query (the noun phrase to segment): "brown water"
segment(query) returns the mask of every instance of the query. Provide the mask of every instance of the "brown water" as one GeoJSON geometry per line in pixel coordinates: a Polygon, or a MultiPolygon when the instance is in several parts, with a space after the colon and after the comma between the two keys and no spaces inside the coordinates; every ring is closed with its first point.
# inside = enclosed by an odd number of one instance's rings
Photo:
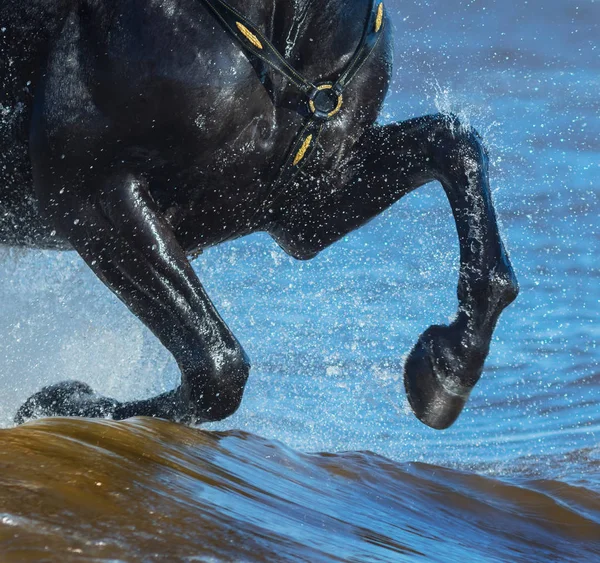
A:
{"type": "MultiPolygon", "coordinates": [[[[123,422],[52,419],[0,431],[0,560],[8,562],[46,561],[286,561],[511,561],[600,561],[600,495],[584,487],[546,479],[496,479],[421,463],[397,463],[369,452],[329,454],[300,454],[277,442],[242,432],[208,432],[148,418],[123,422]]],[[[600,460],[589,460],[597,472],[600,460]]]]}

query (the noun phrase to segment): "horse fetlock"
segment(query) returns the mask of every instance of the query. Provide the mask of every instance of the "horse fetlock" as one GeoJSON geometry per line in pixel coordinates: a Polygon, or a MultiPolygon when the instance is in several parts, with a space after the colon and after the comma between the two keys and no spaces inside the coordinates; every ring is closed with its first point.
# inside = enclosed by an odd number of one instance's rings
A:
{"type": "Polygon", "coordinates": [[[491,284],[493,289],[492,294],[503,308],[511,304],[517,297],[520,291],[519,284],[515,273],[507,258],[503,268],[495,271],[491,279],[491,284]]]}
{"type": "Polygon", "coordinates": [[[458,290],[458,296],[462,311],[467,312],[473,326],[483,330],[491,331],[502,311],[516,299],[520,290],[516,276],[507,258],[501,262],[498,266],[485,274],[481,274],[475,277],[461,279],[458,290]]]}
{"type": "Polygon", "coordinates": [[[198,421],[214,421],[221,420],[230,416],[238,409],[241,403],[245,386],[250,372],[250,364],[246,355],[242,353],[234,358],[228,358],[228,362],[218,363],[212,363],[210,369],[202,368],[191,373],[184,373],[183,377],[182,392],[186,409],[192,418],[198,421]]]}

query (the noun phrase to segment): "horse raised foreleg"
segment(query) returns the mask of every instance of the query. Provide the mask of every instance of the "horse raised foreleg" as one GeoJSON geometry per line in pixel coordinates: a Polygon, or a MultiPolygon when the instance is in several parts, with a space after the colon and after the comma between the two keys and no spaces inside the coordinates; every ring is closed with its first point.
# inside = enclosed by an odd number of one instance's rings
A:
{"type": "Polygon", "coordinates": [[[350,231],[360,226],[406,194],[425,183],[436,179],[442,184],[451,206],[457,229],[460,246],[460,272],[458,286],[458,313],[450,325],[432,325],[421,335],[409,354],[405,365],[404,382],[410,405],[418,418],[427,425],[439,429],[447,428],[456,420],[481,373],[495,325],[502,310],[517,297],[518,285],[499,232],[488,183],[486,151],[478,134],[452,116],[434,115],[385,126],[376,126],[366,133],[355,146],[354,154],[337,178],[322,179],[311,204],[288,206],[271,233],[285,249],[298,258],[309,258],[350,231]]]}
{"type": "Polygon", "coordinates": [[[240,403],[250,366],[244,352],[211,303],[170,228],[155,208],[144,181],[127,172],[114,172],[104,179],[90,179],[90,183],[102,182],[91,198],[80,190],[56,190],[51,198],[55,220],[64,235],[98,276],[161,341],[172,353],[181,369],[182,381],[178,389],[151,399],[122,403],[94,395],[87,385],[76,382],[66,382],[46,388],[30,398],[21,408],[16,418],[17,422],[41,416],[110,416],[115,419],[143,415],[190,422],[222,419],[235,411],[240,403]]]}

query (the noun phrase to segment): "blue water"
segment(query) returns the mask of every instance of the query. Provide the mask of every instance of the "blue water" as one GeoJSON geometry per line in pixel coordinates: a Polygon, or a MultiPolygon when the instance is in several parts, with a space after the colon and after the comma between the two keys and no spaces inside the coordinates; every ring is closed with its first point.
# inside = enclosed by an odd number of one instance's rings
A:
{"type": "MultiPolygon", "coordinates": [[[[252,358],[253,371],[240,412],[212,428],[241,428],[305,451],[371,450],[398,461],[421,461],[500,475],[519,473],[584,483],[600,491],[600,314],[600,178],[600,47],[600,5],[596,0],[462,1],[456,0],[385,2],[396,29],[395,78],[381,118],[384,123],[443,110],[457,113],[483,133],[491,154],[491,184],[504,235],[521,284],[521,296],[501,317],[484,374],[457,424],[443,433],[425,427],[410,413],[402,386],[402,362],[418,335],[430,324],[448,322],[457,307],[455,288],[458,272],[458,245],[448,202],[435,183],[417,190],[374,221],[309,262],[299,263],[286,256],[266,235],[256,235],[209,250],[193,264],[211,297],[252,358]]],[[[125,400],[171,388],[179,377],[174,363],[152,335],[96,280],[74,253],[1,251],[0,267],[0,353],[0,422],[8,426],[19,404],[42,385],[71,377],[87,381],[98,391],[125,400]]]]}

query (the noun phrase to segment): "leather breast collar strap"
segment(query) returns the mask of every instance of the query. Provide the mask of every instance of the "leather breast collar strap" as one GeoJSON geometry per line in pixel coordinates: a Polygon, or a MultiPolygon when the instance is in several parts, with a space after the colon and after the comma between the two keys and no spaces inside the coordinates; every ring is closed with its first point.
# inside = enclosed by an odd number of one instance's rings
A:
{"type": "Polygon", "coordinates": [[[202,0],[213,13],[226,31],[237,39],[243,49],[256,57],[275,70],[282,74],[304,95],[305,103],[298,108],[298,112],[308,117],[296,138],[274,184],[269,191],[266,200],[278,188],[291,182],[303,165],[307,162],[317,146],[319,136],[326,123],[337,116],[343,106],[343,93],[345,88],[356,75],[376,46],[381,36],[384,25],[384,8],[382,0],[371,0],[366,25],[360,42],[351,60],[335,82],[322,82],[312,83],[291,66],[272,44],[256,27],[233,8],[222,0],[202,0]]]}

